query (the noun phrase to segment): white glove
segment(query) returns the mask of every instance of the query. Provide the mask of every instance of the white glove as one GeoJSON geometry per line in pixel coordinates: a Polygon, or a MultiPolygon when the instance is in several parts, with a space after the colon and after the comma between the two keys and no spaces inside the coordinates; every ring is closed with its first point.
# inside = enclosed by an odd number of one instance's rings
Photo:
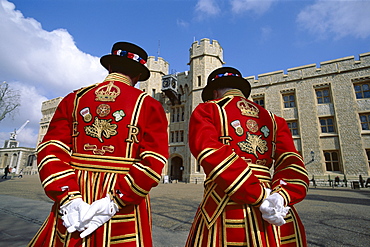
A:
{"type": "Polygon", "coordinates": [[[83,215],[87,212],[90,206],[90,205],[85,202],[80,198],[77,198],[72,200],[66,204],[60,207],[60,212],[63,216],[60,218],[63,220],[63,224],[67,229],[68,232],[71,233],[77,230],[81,232],[84,228],[81,225],[81,219],[83,215]]]}
{"type": "Polygon", "coordinates": [[[106,222],[111,219],[111,217],[115,215],[118,211],[118,206],[111,200],[109,195],[107,194],[105,198],[100,199],[92,203],[89,210],[88,211],[83,217],[81,221],[84,226],[86,230],[83,231],[80,235],[81,239],[89,235],[106,222]]]}
{"type": "Polygon", "coordinates": [[[287,222],[283,219],[287,214],[290,208],[291,207],[285,207],[284,205],[284,201],[283,197],[279,194],[278,193],[274,193],[266,198],[263,202],[260,207],[260,210],[262,214],[263,219],[272,224],[277,225],[275,226],[280,226],[286,223],[287,222]]]}
{"type": "Polygon", "coordinates": [[[262,218],[269,223],[277,226],[280,226],[286,223],[286,221],[285,221],[283,216],[279,213],[277,211],[277,213],[270,215],[266,214],[262,214],[262,218]]]}

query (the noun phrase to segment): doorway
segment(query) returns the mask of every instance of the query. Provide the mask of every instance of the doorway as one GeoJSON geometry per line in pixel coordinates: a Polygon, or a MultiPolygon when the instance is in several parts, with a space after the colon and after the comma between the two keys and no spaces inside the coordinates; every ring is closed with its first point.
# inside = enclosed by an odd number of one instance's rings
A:
{"type": "Polygon", "coordinates": [[[184,168],[183,165],[183,161],[181,157],[175,157],[171,159],[171,172],[170,176],[171,180],[183,181],[183,172],[184,168]]]}

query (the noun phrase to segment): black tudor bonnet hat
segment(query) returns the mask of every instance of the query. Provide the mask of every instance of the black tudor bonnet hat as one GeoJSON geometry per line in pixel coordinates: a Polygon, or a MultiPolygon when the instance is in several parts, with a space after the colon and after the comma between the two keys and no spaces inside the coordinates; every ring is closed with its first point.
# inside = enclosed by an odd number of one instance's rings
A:
{"type": "Polygon", "coordinates": [[[109,71],[109,65],[115,65],[127,67],[139,72],[141,75],[138,81],[143,81],[147,80],[150,76],[150,71],[145,65],[147,62],[148,56],[145,50],[138,46],[132,43],[126,42],[118,42],[113,45],[111,53],[102,57],[101,57],[100,61],[103,66],[109,71]]]}
{"type": "Polygon", "coordinates": [[[219,88],[235,88],[240,90],[247,99],[250,95],[251,89],[251,85],[247,80],[243,78],[239,70],[231,67],[222,67],[215,70],[208,76],[207,83],[206,87],[202,90],[202,98],[203,102],[213,99],[213,90],[219,88]]]}

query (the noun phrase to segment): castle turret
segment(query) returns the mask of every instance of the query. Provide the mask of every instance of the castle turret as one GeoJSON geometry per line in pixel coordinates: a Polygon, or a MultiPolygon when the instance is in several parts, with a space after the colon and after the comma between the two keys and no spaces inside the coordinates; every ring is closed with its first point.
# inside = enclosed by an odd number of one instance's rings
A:
{"type": "Polygon", "coordinates": [[[193,110],[201,101],[201,91],[205,86],[207,82],[207,78],[210,73],[215,69],[220,67],[224,64],[223,57],[223,50],[218,41],[214,40],[211,43],[210,39],[205,38],[200,40],[200,42],[197,41],[193,42],[192,46],[190,49],[190,60],[188,64],[190,65],[190,75],[192,82],[191,88],[193,100],[192,99],[193,110]]]}
{"type": "Polygon", "coordinates": [[[150,71],[151,75],[149,79],[140,83],[140,89],[145,92],[152,96],[154,98],[163,103],[163,97],[161,92],[162,86],[162,76],[167,75],[169,70],[169,63],[164,60],[163,58],[159,57],[158,56],[157,61],[154,56],[149,56],[148,59],[147,64],[148,68],[150,71]]]}
{"type": "MultiPolygon", "coordinates": [[[[186,105],[190,116],[191,113],[195,108],[198,104],[202,102],[201,98],[201,94],[202,90],[206,85],[208,76],[211,72],[217,68],[221,67],[224,63],[223,58],[223,50],[218,41],[214,40],[211,43],[210,39],[205,38],[200,40],[200,42],[197,41],[193,43],[190,49],[190,59],[188,65],[190,65],[190,69],[188,77],[191,82],[189,86],[190,93],[189,94],[188,101],[186,105]]],[[[204,181],[204,174],[201,167],[197,163],[195,159],[191,155],[188,149],[189,162],[185,168],[185,174],[189,179],[189,181],[195,183],[204,181]]],[[[186,134],[188,130],[186,126],[185,130],[186,134]]]]}

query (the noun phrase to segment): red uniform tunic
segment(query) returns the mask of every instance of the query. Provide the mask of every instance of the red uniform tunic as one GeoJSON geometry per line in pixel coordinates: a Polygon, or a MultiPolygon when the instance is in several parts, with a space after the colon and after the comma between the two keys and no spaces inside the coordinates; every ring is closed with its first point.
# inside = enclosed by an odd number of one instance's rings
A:
{"type": "Polygon", "coordinates": [[[48,131],[43,140],[38,147],[38,166],[41,181],[46,193],[55,203],[49,216],[39,231],[28,246],[152,246],[150,203],[148,194],[151,188],[158,184],[162,170],[168,158],[168,145],[167,120],[163,109],[159,102],[137,89],[129,85],[129,79],[124,75],[113,73],[108,75],[104,82],[80,89],[66,96],[59,105],[50,124],[48,131]],[[104,197],[107,193],[111,195],[120,208],[119,212],[106,223],[90,235],[83,239],[79,237],[80,232],[68,233],[62,223],[61,216],[58,212],[60,206],[75,198],[80,197],[89,204],[104,197]]]}
{"type": "Polygon", "coordinates": [[[220,99],[198,105],[192,114],[189,127],[189,145],[192,153],[204,170],[206,175],[204,198],[199,207],[188,238],[186,246],[270,246],[306,246],[306,241],[304,229],[293,205],[301,201],[306,195],[309,181],[305,167],[301,157],[296,150],[288,127],[284,119],[274,115],[258,105],[244,98],[239,90],[230,90],[220,99]],[[266,197],[265,188],[271,188],[274,193],[280,193],[291,208],[285,219],[287,223],[280,227],[275,226],[264,221],[258,207],[266,197]]]}

